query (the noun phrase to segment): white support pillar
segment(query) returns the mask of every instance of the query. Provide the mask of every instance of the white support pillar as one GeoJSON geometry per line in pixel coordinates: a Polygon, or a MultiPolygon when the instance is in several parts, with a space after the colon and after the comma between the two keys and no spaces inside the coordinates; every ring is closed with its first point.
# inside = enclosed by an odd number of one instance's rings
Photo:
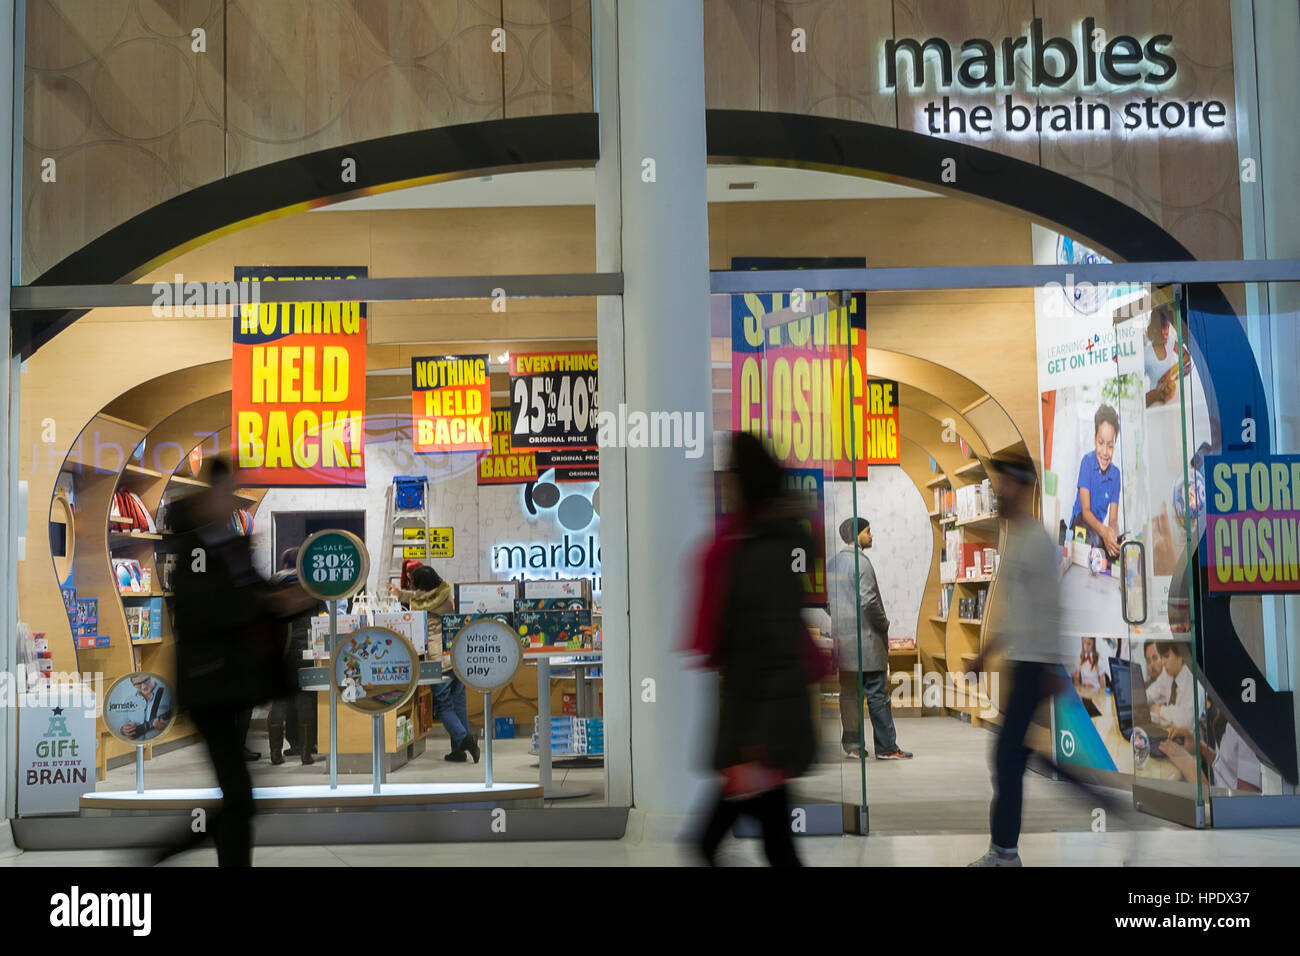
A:
{"type": "MultiPolygon", "coordinates": [[[[0,466],[5,470],[0,485],[0,586],[3,590],[0,614],[0,672],[14,680],[17,660],[17,574],[19,522],[18,507],[19,493],[17,459],[18,441],[18,417],[17,413],[19,362],[10,358],[12,347],[10,285],[18,279],[18,251],[13,245],[17,238],[15,194],[19,187],[14,158],[20,154],[21,128],[14,128],[20,117],[21,98],[14,95],[16,70],[21,69],[21,60],[15,57],[18,25],[14,0],[0,0],[0,104],[6,104],[1,124],[8,147],[0,157],[1,179],[8,187],[2,191],[4,234],[0,241],[4,254],[3,261],[10,266],[11,278],[0,291],[0,311],[6,332],[4,356],[0,364],[0,394],[4,399],[4,427],[0,429],[0,466]]],[[[0,706],[0,855],[12,846],[7,821],[16,811],[16,712],[12,707],[0,706]]]]}
{"type": "MultiPolygon", "coordinates": [[[[630,740],[630,798],[642,816],[647,839],[679,834],[683,815],[697,809],[710,776],[705,771],[714,700],[712,680],[686,669],[680,649],[690,614],[689,559],[701,538],[712,531],[711,386],[702,5],[701,0],[593,0],[597,104],[601,114],[601,159],[597,169],[597,269],[623,268],[625,289],[622,303],[603,303],[598,312],[603,410],[617,413],[620,400],[629,411],[703,413],[703,455],[688,459],[683,448],[629,448],[620,453],[602,449],[601,474],[605,644],[608,680],[626,681],[628,708],[624,715],[614,693],[607,694],[609,732],[626,716],[630,740]]],[[[627,771],[612,753],[609,772],[612,804],[622,792],[619,774],[627,771]]]]}
{"type": "MultiPolygon", "coordinates": [[[[1300,258],[1300,208],[1294,200],[1295,169],[1300,162],[1300,126],[1295,123],[1295,90],[1300,87],[1300,63],[1294,54],[1300,41],[1300,5],[1266,0],[1233,0],[1232,12],[1235,76],[1238,93],[1238,135],[1240,160],[1254,160],[1256,182],[1242,181],[1243,257],[1249,259],[1300,258]]],[[[1274,283],[1247,287],[1247,330],[1271,406],[1270,427],[1274,453],[1300,453],[1300,395],[1296,371],[1300,366],[1300,283],[1274,283]]],[[[1262,600],[1268,678],[1280,689],[1296,692],[1300,685],[1300,598],[1266,596],[1262,600]]],[[[1296,724],[1300,728],[1300,694],[1294,696],[1296,724]]]]}

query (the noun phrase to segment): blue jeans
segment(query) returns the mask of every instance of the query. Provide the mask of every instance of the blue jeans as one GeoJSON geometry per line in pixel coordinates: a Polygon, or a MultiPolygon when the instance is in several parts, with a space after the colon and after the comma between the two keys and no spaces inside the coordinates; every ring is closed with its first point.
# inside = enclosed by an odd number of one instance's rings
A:
{"type": "Polygon", "coordinates": [[[434,714],[440,719],[450,738],[454,750],[463,749],[464,744],[470,733],[466,701],[466,689],[456,676],[452,675],[447,683],[433,686],[434,714]]]}
{"type": "MultiPolygon", "coordinates": [[[[862,671],[863,696],[867,705],[877,754],[889,753],[897,749],[896,734],[890,703],[888,673],[883,671],[862,671]]],[[[850,670],[840,670],[840,703],[842,726],[842,746],[846,753],[861,746],[859,724],[861,720],[862,704],[858,694],[858,673],[850,670]]]]}

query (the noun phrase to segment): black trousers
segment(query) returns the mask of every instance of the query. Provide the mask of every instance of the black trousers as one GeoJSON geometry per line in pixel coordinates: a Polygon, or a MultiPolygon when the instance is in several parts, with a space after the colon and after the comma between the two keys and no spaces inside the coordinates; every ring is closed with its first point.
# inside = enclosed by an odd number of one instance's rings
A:
{"type": "Polygon", "coordinates": [[[994,749],[994,795],[990,810],[991,843],[997,848],[1009,851],[1017,849],[1022,817],[1024,777],[1030,752],[1025,740],[1036,710],[1047,695],[1045,689],[1045,664],[1019,661],[1014,664],[1012,684],[1004,711],[1004,721],[994,749]]]}
{"type": "Polygon", "coordinates": [[[743,800],[726,800],[719,794],[709,819],[699,839],[699,847],[707,863],[713,866],[717,850],[722,840],[741,816],[753,817],[761,825],[764,851],[770,865],[774,867],[796,867],[801,865],[795,849],[790,823],[788,791],[784,785],[751,798],[743,800]]]}
{"type": "Polygon", "coordinates": [[[309,746],[316,747],[315,717],[315,694],[308,692],[297,692],[289,698],[272,702],[268,719],[268,726],[278,723],[284,725],[285,738],[292,749],[299,750],[300,738],[305,737],[309,742],[309,746]]]}
{"type": "MultiPolygon", "coordinates": [[[[1048,681],[1054,673],[1059,674],[1059,666],[1020,661],[1013,664],[1011,689],[1003,711],[1004,722],[994,750],[994,795],[990,810],[991,843],[997,848],[1008,851],[1017,849],[1022,820],[1024,776],[1032,752],[1024,743],[1037,708],[1051,696],[1048,681]]],[[[1082,781],[1069,768],[1041,758],[1045,771],[1053,772],[1062,780],[1078,788],[1109,815],[1122,813],[1122,807],[1106,794],[1082,781]]]]}
{"type": "MultiPolygon", "coordinates": [[[[222,803],[218,813],[209,816],[208,827],[216,845],[219,867],[250,866],[252,841],[251,819],[254,811],[251,779],[244,756],[244,738],[247,731],[247,709],[228,708],[192,709],[191,716],[196,728],[205,739],[222,796],[222,803]]],[[[201,843],[202,834],[196,834],[191,844],[201,843]]]]}

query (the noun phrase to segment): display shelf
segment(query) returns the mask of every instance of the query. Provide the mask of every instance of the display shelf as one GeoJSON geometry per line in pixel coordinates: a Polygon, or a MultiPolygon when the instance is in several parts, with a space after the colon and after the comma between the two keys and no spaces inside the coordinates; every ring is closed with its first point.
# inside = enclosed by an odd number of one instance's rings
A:
{"type": "Polygon", "coordinates": [[[984,464],[977,459],[969,464],[959,468],[954,472],[954,476],[965,478],[972,478],[976,476],[985,476],[987,473],[984,464]]]}
{"type": "Polygon", "coordinates": [[[163,643],[163,637],[151,637],[149,638],[131,639],[130,642],[132,646],[139,646],[158,645],[163,643]]]}
{"type": "Polygon", "coordinates": [[[981,515],[966,519],[955,521],[955,527],[966,527],[994,525],[1001,520],[1000,516],[994,512],[989,514],[981,515]]]}
{"type": "Polygon", "coordinates": [[[944,486],[950,486],[951,482],[947,476],[943,474],[939,474],[938,476],[927,482],[924,487],[929,488],[944,486]]]}
{"type": "Polygon", "coordinates": [[[146,467],[134,464],[127,464],[123,470],[121,477],[123,479],[133,478],[155,480],[163,477],[163,473],[146,467]]]}
{"type": "Polygon", "coordinates": [[[119,591],[119,595],[123,600],[132,599],[148,599],[158,597],[168,598],[173,596],[173,592],[168,591],[130,592],[123,592],[119,591]]]}
{"type": "Polygon", "coordinates": [[[209,483],[196,478],[173,473],[169,478],[169,482],[186,486],[203,488],[210,487],[209,483]]]}
{"type": "Polygon", "coordinates": [[[939,615],[933,615],[928,618],[931,622],[939,624],[947,624],[947,618],[943,616],[939,615]]]}
{"type": "Polygon", "coordinates": [[[111,543],[128,543],[134,541],[158,541],[163,539],[164,534],[155,532],[130,532],[110,531],[110,539],[111,543]]]}
{"type": "Polygon", "coordinates": [[[959,624],[978,627],[982,625],[984,620],[980,619],[966,618],[958,618],[957,620],[959,624]]]}

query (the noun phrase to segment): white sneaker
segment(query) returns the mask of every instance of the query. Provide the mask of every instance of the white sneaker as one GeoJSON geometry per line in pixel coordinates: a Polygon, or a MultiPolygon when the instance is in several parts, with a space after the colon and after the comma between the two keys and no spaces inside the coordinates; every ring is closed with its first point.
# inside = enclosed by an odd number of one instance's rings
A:
{"type": "Polygon", "coordinates": [[[1004,855],[993,849],[989,849],[986,854],[969,864],[968,867],[1019,867],[1024,866],[1018,853],[1009,857],[1004,855]]]}

